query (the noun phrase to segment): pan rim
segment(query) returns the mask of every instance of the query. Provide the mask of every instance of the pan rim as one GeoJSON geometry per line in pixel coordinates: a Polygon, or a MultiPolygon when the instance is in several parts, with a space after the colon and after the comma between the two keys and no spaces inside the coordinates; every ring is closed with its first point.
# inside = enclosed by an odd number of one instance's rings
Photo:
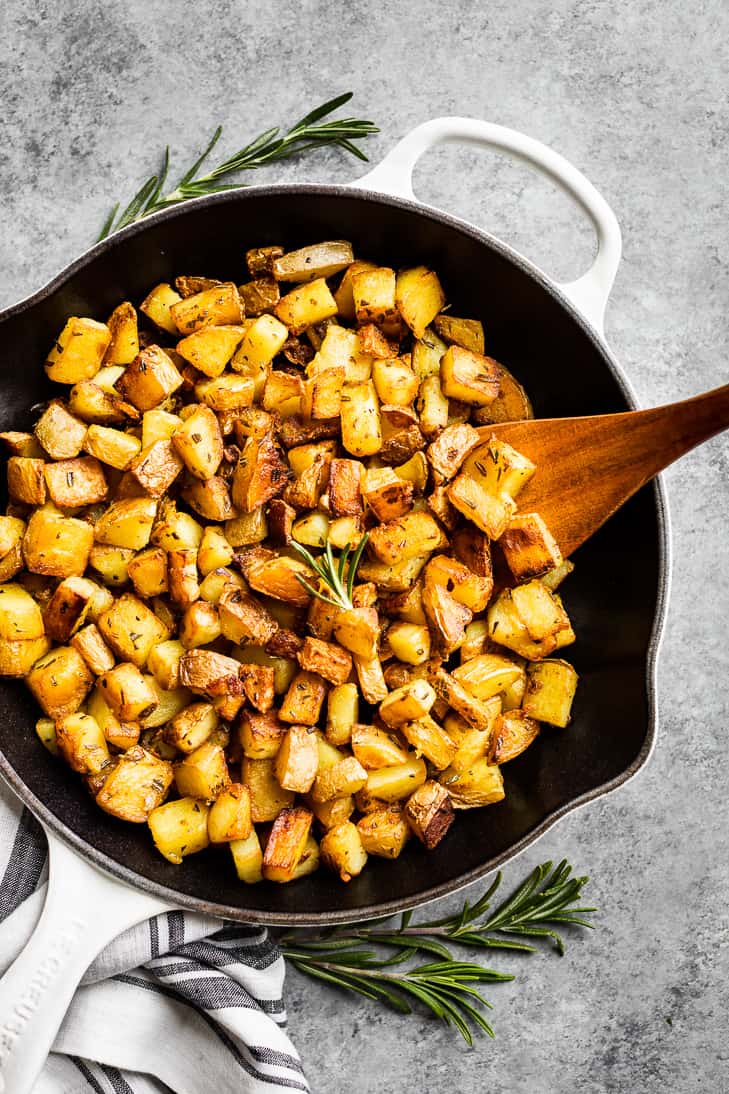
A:
{"type": "MultiPolygon", "coordinates": [[[[669,508],[662,474],[653,483],[658,535],[658,573],[655,610],[649,643],[646,651],[645,678],[648,710],[645,741],[631,764],[618,775],[548,813],[534,828],[505,850],[463,874],[405,898],[367,904],[357,910],[337,909],[303,914],[250,909],[204,900],[150,880],[97,849],[55,815],[24,783],[4,753],[0,750],[0,772],[20,799],[44,826],[103,872],[169,902],[171,906],[197,911],[225,919],[284,927],[335,925],[389,916],[428,903],[461,890],[523,853],[565,816],[627,783],[646,765],[655,747],[658,733],[657,665],[665,630],[670,591],[672,563],[669,508]]],[[[94,244],[33,293],[0,312],[0,324],[31,309],[58,290],[99,255],[161,223],[184,218],[196,210],[213,205],[231,205],[269,195],[343,197],[396,207],[423,216],[460,232],[512,262],[558,302],[599,351],[630,409],[639,407],[631,385],[605,339],[547,275],[517,251],[488,232],[425,203],[343,185],[279,184],[252,187],[193,199],[156,213],[94,244]]]]}

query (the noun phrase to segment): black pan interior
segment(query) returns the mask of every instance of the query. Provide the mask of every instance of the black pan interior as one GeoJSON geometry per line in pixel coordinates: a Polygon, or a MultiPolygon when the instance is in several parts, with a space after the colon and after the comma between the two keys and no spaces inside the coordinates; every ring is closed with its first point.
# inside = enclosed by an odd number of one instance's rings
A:
{"type": "MultiPolygon", "coordinates": [[[[32,732],[38,709],[21,683],[1,683],[0,742],[5,769],[32,807],[100,864],[144,887],[176,891],[180,900],[230,916],[281,922],[355,918],[379,913],[449,891],[520,849],[559,813],[622,780],[646,759],[652,741],[651,638],[663,588],[663,530],[657,492],[648,486],[575,555],[576,570],[564,587],[564,599],[579,638],[568,654],[581,675],[573,722],[567,730],[545,729],[539,741],[520,758],[504,767],[507,800],[493,807],[461,813],[444,843],[428,855],[413,842],[396,864],[373,859],[362,876],[345,886],[325,871],[289,886],[239,884],[225,850],[190,857],[178,868],[155,853],[147,828],[119,822],[98,810],[76,775],[46,752],[32,732]]],[[[121,299],[141,300],[150,286],[182,272],[244,280],[244,251],[253,244],[280,243],[290,248],[323,238],[352,239],[356,253],[390,265],[426,263],[438,270],[454,313],[482,319],[489,353],[506,364],[526,386],[538,416],[562,416],[621,411],[629,404],[605,350],[537,275],[494,242],[448,218],[403,203],[332,189],[256,189],[196,204],[123,235],[72,267],[70,275],[26,307],[11,310],[2,321],[0,427],[27,428],[33,423],[30,408],[51,393],[40,363],[65,319],[74,313],[104,319],[121,299]]]]}

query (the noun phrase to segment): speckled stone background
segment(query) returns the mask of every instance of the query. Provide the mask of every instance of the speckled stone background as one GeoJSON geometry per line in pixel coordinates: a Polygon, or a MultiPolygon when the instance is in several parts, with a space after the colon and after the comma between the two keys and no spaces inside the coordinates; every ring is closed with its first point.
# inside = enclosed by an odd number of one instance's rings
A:
{"type": "MultiPolygon", "coordinates": [[[[38,287],[92,242],[113,200],[130,194],[168,141],[178,157],[190,157],[217,123],[225,125],[225,150],[274,122],[291,120],[339,90],[354,89],[356,111],[379,122],[383,132],[367,146],[373,161],[416,123],[443,114],[471,115],[522,129],[557,148],[587,173],[613,206],[624,230],[625,255],[608,312],[607,335],[644,406],[676,399],[725,382],[729,371],[729,7],[720,0],[520,0],[378,3],[374,0],[183,4],[156,0],[4,0],[0,14],[0,306],[11,303],[38,287]]],[[[291,1026],[317,1094],[504,1090],[505,1094],[707,1092],[729,1091],[726,1017],[729,1012],[728,688],[729,553],[726,534],[729,467],[726,440],[714,440],[667,473],[673,528],[673,593],[659,673],[661,737],[648,769],[619,792],[565,819],[505,873],[515,883],[537,861],[565,856],[593,878],[588,894],[600,908],[599,929],[571,942],[567,956],[493,961],[518,972],[517,983],[492,988],[497,1042],[483,1040],[471,1052],[428,1018],[401,1019],[291,975],[288,990],[291,1026]]],[[[417,169],[416,188],[421,197],[493,230],[558,277],[574,277],[590,263],[592,233],[569,201],[531,173],[489,154],[453,149],[431,153],[417,169]]],[[[336,153],[260,173],[260,180],[343,181],[360,173],[356,164],[336,153]]]]}

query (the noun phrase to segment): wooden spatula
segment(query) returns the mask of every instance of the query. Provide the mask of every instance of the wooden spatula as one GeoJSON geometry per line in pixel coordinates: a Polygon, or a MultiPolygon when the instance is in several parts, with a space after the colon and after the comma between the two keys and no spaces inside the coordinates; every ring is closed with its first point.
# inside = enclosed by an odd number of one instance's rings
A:
{"type": "Polygon", "coordinates": [[[517,497],[519,511],[537,511],[544,519],[566,558],[594,533],[637,490],[676,459],[729,426],[729,384],[679,403],[647,410],[576,418],[527,420],[480,427],[485,440],[494,434],[536,463],[536,473],[517,497]]]}

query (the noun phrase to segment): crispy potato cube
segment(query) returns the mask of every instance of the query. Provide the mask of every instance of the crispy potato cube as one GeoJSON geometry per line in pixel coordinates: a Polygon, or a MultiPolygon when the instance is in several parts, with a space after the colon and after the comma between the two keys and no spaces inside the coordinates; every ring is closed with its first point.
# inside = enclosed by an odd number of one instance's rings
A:
{"type": "Polygon", "coordinates": [[[458,648],[465,638],[465,628],[472,619],[472,611],[457,601],[451,593],[442,585],[426,581],[422,594],[423,607],[437,647],[443,656],[448,656],[458,648]]]}
{"type": "MultiPolygon", "coordinates": [[[[84,622],[92,599],[98,587],[91,581],[78,577],[70,577],[65,579],[58,585],[44,611],[43,622],[46,634],[57,642],[65,643],[76,629],[84,622]]],[[[16,637],[39,637],[35,633],[16,637]]],[[[2,621],[0,617],[0,634],[2,631],[2,621]]],[[[0,613],[2,609],[0,600],[0,613]]]]}
{"type": "Polygon", "coordinates": [[[136,455],[140,452],[141,444],[139,438],[119,430],[99,425],[91,424],[85,432],[85,437],[82,441],[82,445],[85,451],[91,456],[110,466],[122,471],[127,469],[136,455]]]}
{"type": "Polygon", "coordinates": [[[429,513],[421,511],[415,511],[397,519],[378,526],[371,531],[368,545],[375,557],[389,566],[447,546],[447,539],[437,523],[429,513]]]}
{"type": "Polygon", "coordinates": [[[500,384],[500,389],[498,397],[486,407],[477,408],[473,419],[479,424],[488,424],[515,421],[534,418],[534,413],[531,404],[526,392],[522,386],[504,365],[499,364],[500,384]]]}
{"type": "Polygon", "coordinates": [[[367,861],[367,854],[363,846],[359,831],[353,823],[348,821],[329,829],[325,834],[320,844],[321,859],[328,868],[339,874],[340,879],[344,882],[348,882],[362,871],[367,861]]]}
{"type": "Polygon", "coordinates": [[[217,568],[228,566],[234,555],[234,550],[220,529],[209,526],[204,529],[198,552],[197,563],[200,572],[204,577],[217,568]]]}
{"type": "Polygon", "coordinates": [[[95,545],[91,550],[89,557],[89,564],[99,575],[106,585],[117,586],[125,585],[128,581],[128,565],[135,553],[130,549],[103,545],[95,545]]]}
{"type": "Polygon", "coordinates": [[[480,483],[467,474],[459,474],[447,489],[447,496],[452,505],[469,520],[492,539],[498,539],[505,530],[516,509],[516,504],[508,494],[504,493],[497,497],[486,492],[480,483]]]}
{"type": "Polygon", "coordinates": [[[458,602],[476,613],[484,611],[488,604],[493,590],[493,580],[491,576],[485,577],[472,572],[463,563],[444,555],[437,555],[429,562],[425,570],[425,585],[441,585],[458,602]]]}
{"type": "Polygon", "coordinates": [[[442,669],[438,669],[433,676],[433,681],[437,695],[451,707],[473,728],[490,731],[501,709],[501,701],[498,696],[485,700],[478,699],[459,681],[442,669]]]}
{"type": "Polygon", "coordinates": [[[390,522],[406,515],[412,507],[414,488],[412,483],[401,478],[389,467],[371,468],[365,472],[362,491],[367,504],[379,522],[390,522]]]}
{"type": "Polygon", "coordinates": [[[292,290],[281,298],[275,308],[275,313],[278,318],[288,329],[292,335],[299,335],[308,327],[321,322],[335,315],[337,311],[337,306],[324,278],[317,278],[292,290]]]}
{"type": "Polygon", "coordinates": [[[305,385],[301,376],[280,370],[274,369],[268,373],[265,383],[262,402],[265,410],[270,411],[275,411],[283,418],[301,414],[302,410],[305,385]]]}
{"type": "Polygon", "coordinates": [[[126,368],[116,385],[117,389],[124,398],[140,411],[144,412],[156,407],[176,391],[183,384],[183,378],[172,360],[165,351],[158,346],[151,345],[141,351],[131,364],[126,368]]]}
{"type": "Polygon", "coordinates": [[[364,533],[364,522],[362,516],[352,516],[350,517],[343,517],[330,521],[328,535],[329,540],[334,548],[341,550],[348,546],[357,547],[364,533]]]}
{"type": "Polygon", "coordinates": [[[298,862],[293,872],[292,880],[297,880],[314,872],[319,868],[320,862],[320,857],[319,846],[314,836],[310,833],[307,839],[298,862]]]}
{"type": "Polygon", "coordinates": [[[229,844],[239,880],[250,885],[263,880],[262,869],[263,854],[258,835],[254,828],[247,839],[232,840],[229,844]]]}
{"type": "Polygon", "coordinates": [[[151,538],[153,544],[162,548],[168,552],[181,549],[187,549],[197,551],[202,540],[203,528],[193,517],[186,513],[178,512],[174,503],[167,500],[161,504],[159,511],[159,518],[155,524],[151,538]]]}
{"type": "Polygon", "coordinates": [[[398,343],[389,341],[376,325],[370,323],[359,327],[357,334],[360,349],[363,354],[382,360],[395,360],[398,349],[398,343]]]}
{"type": "Polygon", "coordinates": [[[506,442],[492,437],[489,442],[473,450],[464,462],[462,470],[480,484],[486,492],[496,496],[508,495],[515,499],[534,473],[536,468],[533,462],[516,450],[506,442]]]}
{"type": "Polygon", "coordinates": [[[225,282],[213,286],[176,302],[170,307],[170,315],[179,332],[184,335],[189,335],[203,328],[234,325],[240,324],[243,318],[243,307],[236,285],[231,282],[225,282]]]}
{"type": "Polygon", "coordinates": [[[393,565],[387,565],[381,562],[363,559],[358,570],[358,576],[364,580],[371,581],[377,585],[381,593],[395,593],[404,592],[409,589],[417,579],[429,558],[429,554],[423,554],[412,558],[406,559],[393,565]]]}
{"type": "Polygon", "coordinates": [[[407,752],[392,736],[376,726],[360,724],[355,724],[351,732],[351,745],[353,753],[363,767],[368,770],[376,769],[406,762],[407,758],[407,752]]]}
{"type": "Polygon", "coordinates": [[[498,654],[484,653],[470,659],[453,670],[451,675],[477,698],[484,701],[503,693],[519,679],[524,677],[524,670],[519,664],[498,654]]]}
{"type": "Polygon", "coordinates": [[[209,844],[208,828],[209,806],[191,796],[181,798],[156,807],[149,813],[148,822],[155,845],[160,853],[173,864],[180,865],[185,856],[204,850],[209,844]]]}
{"type": "Polygon", "coordinates": [[[411,828],[429,851],[439,844],[448,831],[454,819],[454,811],[448,790],[438,782],[427,780],[409,798],[405,807],[405,815],[411,828]]]}
{"type": "Polygon", "coordinates": [[[94,457],[82,457],[77,459],[65,460],[45,465],[45,475],[48,491],[54,504],[60,507],[71,508],[88,505],[92,505],[105,500],[108,494],[108,487],[101,464],[94,457]]]}
{"type": "Polygon", "coordinates": [[[377,808],[360,819],[356,824],[365,853],[389,859],[398,858],[410,836],[410,829],[399,805],[377,808]]]}
{"type": "Polygon", "coordinates": [[[305,799],[307,805],[324,829],[329,829],[348,820],[354,811],[355,807],[355,798],[351,795],[332,799],[327,802],[315,802],[309,794],[305,799]]]}
{"type": "Polygon", "coordinates": [[[221,635],[221,629],[219,616],[215,606],[202,600],[197,600],[186,608],[179,623],[179,639],[185,649],[191,649],[214,642],[221,635]]]}
{"type": "Polygon", "coordinates": [[[106,740],[102,731],[95,719],[87,714],[73,713],[56,720],[56,739],[59,750],[72,769],[83,774],[94,774],[100,772],[108,763],[110,758],[106,740]]]}
{"type": "Polygon", "coordinates": [[[431,646],[430,632],[427,626],[403,621],[391,624],[387,632],[387,642],[394,655],[398,660],[407,664],[418,665],[425,663],[430,658],[431,646]]]}
{"type": "Polygon", "coordinates": [[[273,759],[277,754],[288,728],[280,721],[277,712],[270,710],[264,713],[243,712],[238,728],[238,735],[244,755],[252,759],[273,759]]]}
{"type": "Polygon", "coordinates": [[[563,561],[561,551],[544,521],[538,513],[518,513],[512,517],[499,541],[508,565],[515,579],[520,582],[544,575],[560,566],[563,561]]]}
{"type": "Polygon", "coordinates": [[[294,802],[294,793],[281,787],[275,775],[275,762],[273,758],[260,759],[244,757],[242,765],[242,781],[249,788],[251,803],[251,818],[254,824],[273,822],[282,809],[292,806],[294,802]]]}
{"type": "Polygon", "coordinates": [[[247,786],[237,783],[231,783],[217,798],[211,807],[208,816],[208,834],[210,842],[214,844],[230,842],[234,840],[247,840],[252,830],[250,794],[247,786]]]}
{"type": "Polygon", "coordinates": [[[226,638],[238,644],[249,642],[265,645],[276,632],[278,626],[260,602],[244,590],[235,585],[229,584],[224,587],[218,606],[222,634],[226,638]]]}
{"type": "Polygon", "coordinates": [[[217,412],[238,411],[252,406],[255,393],[255,383],[253,377],[227,372],[216,378],[201,380],[195,385],[194,394],[197,400],[217,412]]]}
{"type": "MultiPolygon", "coordinates": [[[[334,368],[318,371],[304,383],[300,411],[306,418],[327,420],[339,416],[341,411],[342,395],[345,378],[345,369],[342,365],[334,368]]],[[[300,412],[296,409],[294,413],[300,412]]]]}
{"type": "Polygon", "coordinates": [[[201,516],[207,520],[224,521],[231,520],[237,516],[232,504],[227,481],[223,477],[214,476],[204,481],[193,477],[186,485],[182,493],[183,499],[201,516]]]}
{"type": "Polygon", "coordinates": [[[335,517],[358,515],[363,512],[362,491],[361,487],[363,470],[363,466],[359,461],[346,459],[333,459],[330,464],[328,489],[330,512],[335,517]]]}
{"type": "Polygon", "coordinates": [[[341,434],[343,447],[354,456],[361,457],[375,454],[380,451],[382,444],[382,426],[378,400],[374,385],[370,379],[356,383],[348,382],[343,385],[341,395],[341,434]]]}
{"type": "Polygon", "coordinates": [[[164,641],[169,637],[167,628],[154,613],[137,597],[126,592],[116,600],[109,609],[101,613],[98,619],[98,626],[105,640],[118,656],[140,668],[145,665],[151,651],[157,643],[164,641]]]}
{"type": "Polygon", "coordinates": [[[250,436],[246,441],[237,464],[232,483],[232,503],[241,513],[251,513],[274,497],[282,492],[290,475],[288,465],[275,443],[271,432],[258,439],[250,436]]]}
{"type": "Polygon", "coordinates": [[[203,600],[214,606],[218,605],[224,589],[228,585],[235,585],[245,590],[245,583],[242,577],[228,567],[220,567],[209,574],[200,584],[200,595],[203,600]]]}
{"type": "Polygon", "coordinates": [[[436,316],[433,324],[439,336],[448,343],[457,345],[478,354],[483,355],[485,346],[483,326],[479,320],[457,318],[448,314],[436,316]]]}
{"type": "Polygon", "coordinates": [[[454,809],[476,808],[501,801],[505,796],[502,777],[499,767],[490,763],[486,758],[481,758],[466,771],[458,773],[449,768],[439,776],[439,781],[448,790],[454,809]]]}
{"type": "Polygon", "coordinates": [[[111,340],[111,332],[106,325],[87,318],[72,317],[68,320],[49,353],[45,365],[46,372],[50,380],[61,383],[74,384],[79,381],[92,378],[98,371],[111,340]]]}
{"type": "Polygon", "coordinates": [[[26,522],[18,517],[10,516],[0,515],[0,560],[4,559],[19,546],[26,529],[26,522]]]}
{"type": "Polygon", "coordinates": [[[377,267],[370,269],[361,269],[352,276],[351,281],[354,307],[356,318],[359,323],[373,323],[379,325],[389,326],[398,321],[399,317],[396,304],[396,277],[393,269],[385,267],[377,267]]]}
{"type": "Polygon", "coordinates": [[[540,642],[562,631],[569,622],[561,602],[539,581],[534,580],[522,585],[516,586],[511,592],[511,600],[519,617],[526,627],[530,638],[536,642],[540,642]]]}
{"type": "Polygon", "coordinates": [[[412,405],[418,395],[419,385],[418,379],[411,367],[401,358],[376,359],[372,366],[372,377],[378,397],[382,403],[393,406],[408,407],[412,405]]]}
{"type": "Polygon", "coordinates": [[[420,428],[426,438],[434,438],[447,427],[449,416],[449,402],[442,388],[439,375],[430,375],[421,381],[417,404],[420,428]]]}
{"type": "Polygon", "coordinates": [[[129,463],[129,477],[147,494],[156,499],[161,498],[169,489],[183,469],[183,463],[176,451],[172,441],[165,439],[159,439],[140,451],[129,463]]]}
{"type": "Polygon", "coordinates": [[[281,246],[275,245],[269,245],[250,249],[246,253],[246,262],[249,273],[252,277],[262,276],[264,275],[273,276],[273,262],[284,254],[284,250],[281,246]]]}
{"type": "Polygon", "coordinates": [[[27,590],[15,583],[0,585],[0,641],[10,640],[14,641],[38,639],[42,637],[46,631],[40,607],[27,590]]]}
{"type": "Polygon", "coordinates": [[[31,433],[20,431],[6,431],[0,433],[0,440],[10,456],[18,456],[43,459],[44,451],[35,436],[31,433]]]}
{"type": "Polygon", "coordinates": [[[159,703],[158,695],[146,677],[142,675],[137,666],[129,662],[122,662],[101,676],[99,682],[102,696],[112,712],[120,722],[132,722],[139,721],[156,709],[159,703]]]}
{"type": "Polygon", "coordinates": [[[233,693],[242,692],[239,675],[239,663],[232,658],[210,650],[194,649],[183,654],[179,661],[179,683],[193,692],[213,699],[233,693]]]}
{"type": "Polygon", "coordinates": [[[366,702],[373,704],[379,703],[387,696],[388,690],[379,656],[367,658],[354,654],[353,659],[360,690],[366,702]]]}
{"type": "Polygon", "coordinates": [[[70,640],[70,645],[79,652],[89,668],[96,675],[100,675],[114,667],[115,660],[113,655],[95,624],[90,623],[77,632],[70,640]]]}
{"type": "Polygon", "coordinates": [[[156,700],[156,706],[146,714],[139,717],[142,729],[155,729],[174,719],[191,701],[192,695],[188,689],[181,687],[171,690],[167,690],[160,688],[152,674],[145,674],[144,679],[154,693],[156,700]]]}
{"type": "Polygon", "coordinates": [[[175,716],[164,729],[164,740],[186,754],[192,753],[209,739],[219,725],[218,714],[213,705],[207,702],[196,702],[188,705],[175,716]]]}
{"type": "Polygon", "coordinates": [[[427,715],[435,702],[436,694],[432,686],[425,679],[416,679],[390,693],[380,705],[379,710],[380,716],[387,725],[396,728],[427,715]]]}
{"type": "Polygon", "coordinates": [[[269,711],[273,706],[275,694],[274,683],[274,668],[270,665],[263,665],[242,663],[239,672],[243,690],[245,697],[252,707],[262,713],[269,711]]]}
{"type": "Polygon", "coordinates": [[[41,509],[34,512],[30,518],[22,543],[22,549],[26,567],[30,572],[63,578],[82,575],[88,562],[95,531],[91,525],[79,519],[68,517],[49,509],[41,509]]]}
{"type": "Polygon", "coordinates": [[[540,724],[521,709],[505,712],[498,718],[490,739],[488,754],[488,761],[493,764],[502,764],[520,755],[536,738],[540,731],[540,724]]]}
{"type": "Polygon", "coordinates": [[[7,640],[0,641],[0,676],[7,677],[26,678],[34,665],[49,650],[50,642],[45,636],[37,639],[7,640]]]}
{"type": "Polygon", "coordinates": [[[78,456],[83,446],[86,435],[86,424],[71,414],[61,400],[52,400],[34,427],[35,435],[45,451],[51,458],[57,460],[70,459],[78,456]]]}
{"type": "Polygon", "coordinates": [[[321,762],[310,794],[315,802],[323,802],[352,795],[364,787],[367,781],[367,772],[355,756],[347,756],[326,767],[321,767],[321,762]]]}
{"type": "Polygon", "coordinates": [[[373,263],[360,260],[355,260],[346,270],[338,288],[334,295],[336,301],[338,314],[349,320],[355,320],[355,309],[353,293],[352,280],[357,273],[378,268],[373,263]]]}
{"type": "Polygon", "coordinates": [[[445,295],[436,274],[425,267],[421,266],[400,271],[397,276],[395,299],[399,313],[413,332],[416,339],[422,339],[426,329],[445,305],[445,295]]]}
{"type": "Polygon", "coordinates": [[[366,791],[369,796],[380,801],[394,802],[410,796],[426,779],[426,765],[423,759],[413,754],[403,763],[371,771],[367,775],[366,791]]]}
{"type": "Polygon", "coordinates": [[[198,371],[211,378],[220,376],[231,359],[245,332],[245,327],[238,325],[219,325],[205,327],[195,331],[177,343],[176,350],[183,358],[191,363],[198,371]]]}
{"type": "Polygon", "coordinates": [[[206,800],[215,800],[230,782],[224,747],[212,740],[207,740],[192,752],[186,755],[174,768],[174,776],[176,788],[181,795],[206,800]]]}
{"type": "Polygon", "coordinates": [[[35,729],[37,736],[46,749],[54,756],[60,756],[60,750],[56,738],[55,722],[49,718],[41,718],[36,721],[35,729]]]}
{"type": "Polygon", "coordinates": [[[422,452],[417,452],[403,463],[394,467],[394,470],[398,477],[413,484],[415,491],[422,493],[424,491],[428,481],[428,465],[425,456],[422,452]]]}
{"type": "Polygon", "coordinates": [[[563,660],[551,659],[527,666],[527,686],[522,705],[523,713],[533,718],[563,728],[570,722],[572,704],[578,681],[578,676],[573,666],[563,660]]]}
{"type": "Polygon", "coordinates": [[[426,757],[437,770],[441,770],[449,766],[452,761],[457,749],[456,744],[441,726],[426,714],[416,720],[408,722],[398,727],[401,733],[416,750],[420,754],[426,757]]]}
{"type": "Polygon", "coordinates": [[[276,818],[266,845],[263,861],[263,875],[268,881],[285,882],[292,880],[308,839],[313,818],[311,811],[301,807],[283,809],[276,818]]]}
{"type": "Polygon", "coordinates": [[[317,548],[324,548],[328,540],[330,523],[326,514],[318,510],[313,510],[296,520],[292,526],[290,537],[298,543],[317,548]]]}
{"type": "Polygon", "coordinates": [[[427,448],[427,458],[432,468],[435,481],[438,486],[444,484],[454,477],[469,454],[480,443],[481,437],[474,428],[466,423],[457,423],[447,427],[427,448]]]}
{"type": "Polygon", "coordinates": [[[240,295],[244,308],[247,317],[257,317],[265,313],[273,311],[280,299],[280,291],[277,283],[271,276],[264,276],[259,278],[255,278],[249,282],[238,286],[240,295]]]}
{"type": "MultiPolygon", "coordinates": [[[[172,780],[172,765],[138,745],[129,749],[120,756],[117,764],[106,779],[96,796],[96,802],[106,812],[121,819],[135,823],[143,823],[165,798],[172,780]]],[[[179,806],[180,802],[170,803],[179,806]]]]}
{"type": "Polygon", "coordinates": [[[139,551],[146,547],[149,542],[152,529],[157,512],[157,501],[152,498],[127,498],[112,502],[96,523],[91,533],[97,543],[139,551]]]}
{"type": "MultiPolygon", "coordinates": [[[[74,385],[69,394],[69,409],[77,417],[87,423],[111,424],[137,420],[139,416],[138,410],[120,396],[115,390],[107,391],[95,381],[85,380],[74,385]]],[[[124,371],[119,368],[120,375],[124,371]]]]}
{"type": "Polygon", "coordinates": [[[461,773],[471,768],[475,762],[486,755],[491,745],[492,736],[498,721],[498,716],[496,717],[493,730],[484,730],[473,728],[458,714],[453,712],[446,716],[443,728],[457,745],[457,749],[450,765],[453,771],[461,773]]]}
{"type": "Polygon", "coordinates": [[[0,582],[4,582],[8,581],[17,575],[23,568],[22,535],[15,544],[0,560],[0,582]]]}
{"type": "Polygon", "coordinates": [[[561,585],[562,581],[574,571],[575,565],[568,559],[564,559],[555,569],[543,574],[540,578],[543,584],[553,592],[561,585]]]}
{"type": "Polygon", "coordinates": [[[350,654],[337,645],[316,638],[306,637],[302,649],[297,653],[297,658],[302,669],[317,674],[334,685],[341,685],[347,681],[352,670],[352,659],[350,654]]]}
{"type": "Polygon", "coordinates": [[[173,690],[179,686],[179,662],[185,651],[183,645],[177,639],[161,642],[155,645],[148,656],[147,668],[151,672],[159,686],[166,690],[173,690]]]}
{"type": "Polygon", "coordinates": [[[318,278],[329,278],[347,268],[354,260],[351,243],[339,240],[311,245],[274,258],[272,264],[273,275],[278,281],[299,282],[309,282],[318,278]]]}
{"type": "Polygon", "coordinates": [[[8,491],[11,498],[18,502],[29,505],[43,505],[46,500],[45,462],[41,459],[13,456],[7,462],[7,475],[8,491]]]}
{"type": "Polygon", "coordinates": [[[487,406],[498,396],[500,384],[500,372],[498,364],[490,358],[457,345],[451,345],[441,359],[440,374],[442,389],[446,396],[470,405],[487,406]]]}
{"type": "Polygon", "coordinates": [[[81,656],[74,648],[63,646],[59,646],[35,660],[26,677],[26,682],[32,693],[46,715],[58,720],[68,714],[76,713],[93,685],[94,679],[81,656]]]}
{"type": "Polygon", "coordinates": [[[335,616],[333,629],[335,637],[338,643],[351,653],[365,659],[372,659],[376,657],[380,630],[377,610],[373,607],[356,607],[350,610],[342,611],[335,616]]]}
{"type": "Polygon", "coordinates": [[[417,414],[412,407],[382,404],[380,408],[381,424],[383,441],[380,456],[386,463],[400,465],[412,458],[417,452],[424,448],[426,443],[417,414]]]}
{"type": "Polygon", "coordinates": [[[329,742],[334,745],[344,745],[349,742],[353,727],[357,721],[359,710],[359,702],[357,685],[353,683],[343,683],[332,688],[328,695],[326,731],[326,736],[329,742]]]}
{"type": "Polygon", "coordinates": [[[131,302],[125,301],[118,305],[111,314],[107,322],[111,337],[103,361],[104,366],[125,365],[129,364],[139,352],[139,342],[137,312],[131,302]]]}
{"type": "Polygon", "coordinates": [[[172,444],[190,472],[199,479],[205,480],[211,478],[217,471],[223,457],[223,441],[216,415],[208,406],[198,405],[175,432],[172,437],[172,444]]]}
{"type": "Polygon", "coordinates": [[[317,724],[321,710],[327,691],[327,686],[323,679],[315,673],[302,671],[296,674],[291,683],[282,703],[279,713],[281,721],[289,723],[313,726],[317,724]]]}
{"type": "Polygon", "coordinates": [[[128,563],[127,571],[138,596],[146,598],[156,597],[168,591],[167,570],[167,554],[159,547],[149,547],[133,557],[128,563]]]}
{"type": "Polygon", "coordinates": [[[159,327],[168,333],[174,335],[178,335],[178,329],[171,314],[171,307],[183,298],[167,283],[161,283],[152,289],[140,306],[140,311],[159,327]]]}
{"type": "Polygon", "coordinates": [[[285,733],[275,759],[275,773],[280,784],[284,789],[300,793],[308,793],[314,782],[317,773],[319,761],[319,752],[316,734],[310,727],[299,725],[291,725],[285,733]]]}
{"type": "Polygon", "coordinates": [[[424,331],[422,338],[413,340],[411,362],[413,370],[421,382],[433,376],[439,380],[441,359],[447,348],[445,343],[441,339],[433,328],[429,327],[424,331]]]}

